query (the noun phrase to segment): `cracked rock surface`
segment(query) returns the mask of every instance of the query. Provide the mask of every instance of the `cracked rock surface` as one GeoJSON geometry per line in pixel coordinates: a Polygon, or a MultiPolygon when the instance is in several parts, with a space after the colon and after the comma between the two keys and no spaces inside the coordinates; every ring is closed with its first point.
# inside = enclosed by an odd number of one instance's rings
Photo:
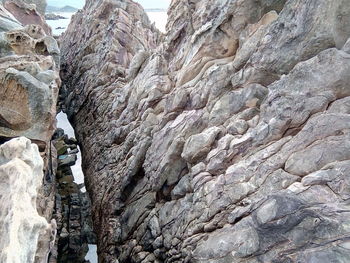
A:
{"type": "Polygon", "coordinates": [[[217,263],[300,262],[313,263],[350,262],[350,216],[349,193],[350,144],[350,2],[346,0],[325,1],[311,0],[242,0],[230,1],[208,0],[173,0],[168,12],[167,34],[163,35],[151,25],[145,13],[139,5],[129,0],[88,0],[84,8],[76,14],[62,40],[61,75],[64,84],[61,92],[63,109],[67,112],[80,142],[87,185],[92,201],[94,229],[97,234],[100,262],[186,262],[217,263]]]}

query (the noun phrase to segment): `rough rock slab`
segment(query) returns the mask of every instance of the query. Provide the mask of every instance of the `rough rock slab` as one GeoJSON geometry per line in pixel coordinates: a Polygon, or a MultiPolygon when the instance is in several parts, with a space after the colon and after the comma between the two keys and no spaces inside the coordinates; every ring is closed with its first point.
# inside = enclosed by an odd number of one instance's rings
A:
{"type": "Polygon", "coordinates": [[[350,56],[349,52],[350,22],[350,2],[346,0],[329,1],[303,0],[171,1],[166,35],[162,37],[150,24],[140,7],[132,1],[101,1],[88,1],[84,9],[78,12],[62,39],[63,108],[68,114],[81,145],[84,171],[92,201],[94,226],[98,236],[100,262],[179,262],[224,263],[290,262],[321,263],[349,261],[349,182],[348,178],[350,115],[350,56]]]}
{"type": "Polygon", "coordinates": [[[20,2],[28,4],[32,6],[32,8],[36,8],[36,9],[41,15],[45,15],[46,8],[47,4],[47,1],[45,0],[1,0],[2,3],[13,1],[14,2],[20,2]]]}

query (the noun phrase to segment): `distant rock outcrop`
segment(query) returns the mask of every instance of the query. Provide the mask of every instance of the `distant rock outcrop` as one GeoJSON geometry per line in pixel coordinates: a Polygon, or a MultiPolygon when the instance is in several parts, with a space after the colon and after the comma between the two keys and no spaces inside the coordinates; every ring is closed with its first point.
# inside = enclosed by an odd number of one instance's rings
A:
{"type": "Polygon", "coordinates": [[[204,0],[192,1],[184,0],[172,1],[165,37],[152,27],[141,7],[132,1],[88,0],[85,8],[76,14],[62,39],[62,107],[68,114],[80,142],[88,190],[92,199],[94,227],[97,233],[100,262],[130,262],[255,263],[259,262],[288,263],[296,262],[311,263],[350,262],[350,206],[348,201],[350,196],[350,102],[350,2],[346,0],[327,1],[311,0],[240,0],[232,1],[204,0]]]}
{"type": "Polygon", "coordinates": [[[72,13],[77,11],[78,9],[74,7],[70,6],[59,7],[53,6],[47,6],[46,12],[65,12],[72,13]]]}
{"type": "Polygon", "coordinates": [[[67,19],[66,17],[59,15],[54,14],[52,13],[48,13],[50,14],[46,14],[45,17],[46,20],[54,20],[67,19]]]}

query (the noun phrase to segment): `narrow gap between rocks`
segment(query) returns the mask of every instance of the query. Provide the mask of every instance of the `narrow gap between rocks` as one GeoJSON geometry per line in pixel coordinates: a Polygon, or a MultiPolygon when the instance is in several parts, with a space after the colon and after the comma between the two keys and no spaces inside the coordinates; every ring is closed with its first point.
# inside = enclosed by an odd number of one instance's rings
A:
{"type": "MultiPolygon", "coordinates": [[[[74,130],[69,122],[66,114],[60,111],[57,115],[57,130],[54,136],[53,143],[57,149],[57,162],[58,166],[57,177],[57,197],[55,214],[57,222],[61,222],[58,226],[58,263],[98,263],[96,237],[92,230],[91,203],[84,185],[84,175],[82,169],[82,159],[80,149],[76,140],[74,130]]],[[[53,34],[56,38],[66,30],[70,22],[73,13],[60,14],[69,19],[49,20],[47,21],[53,30],[53,34]]],[[[165,28],[167,19],[167,12],[150,11],[147,13],[150,19],[160,31],[165,32],[165,28]]],[[[139,173],[134,180],[139,180],[143,175],[144,171],[140,169],[139,173]]],[[[126,188],[125,197],[132,189],[133,181],[131,185],[131,189],[126,188]]]]}
{"type": "Polygon", "coordinates": [[[84,175],[82,169],[81,153],[75,138],[74,130],[67,118],[66,114],[60,112],[57,116],[57,130],[55,134],[57,153],[58,171],[57,176],[59,201],[60,205],[56,203],[56,217],[60,212],[63,218],[58,248],[58,262],[75,262],[75,260],[87,260],[84,262],[97,263],[98,261],[96,239],[92,230],[91,209],[91,204],[84,185],[84,175]],[[72,221],[76,225],[79,225],[75,228],[71,226],[72,221]],[[57,207],[61,207],[62,211],[58,211],[57,207]],[[74,179],[72,182],[70,176],[71,174],[74,179]],[[67,164],[62,164],[67,160],[67,164]],[[64,138],[63,140],[57,138],[64,138]]]}

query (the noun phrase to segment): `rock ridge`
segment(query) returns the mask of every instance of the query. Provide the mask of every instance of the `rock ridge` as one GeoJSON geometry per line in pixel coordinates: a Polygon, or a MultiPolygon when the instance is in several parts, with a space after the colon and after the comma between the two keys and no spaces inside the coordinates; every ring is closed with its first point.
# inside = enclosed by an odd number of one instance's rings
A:
{"type": "Polygon", "coordinates": [[[149,22],[140,5],[128,0],[118,1],[101,0],[88,2],[74,17],[62,39],[61,74],[63,85],[61,92],[61,106],[74,126],[83,156],[83,168],[92,203],[94,228],[96,232],[100,262],[197,262],[206,263],[308,262],[349,262],[349,181],[345,173],[349,168],[349,121],[350,23],[345,19],[350,13],[350,3],[345,0],[330,1],[302,0],[172,1],[168,14],[167,33],[163,36],[149,22]]]}

